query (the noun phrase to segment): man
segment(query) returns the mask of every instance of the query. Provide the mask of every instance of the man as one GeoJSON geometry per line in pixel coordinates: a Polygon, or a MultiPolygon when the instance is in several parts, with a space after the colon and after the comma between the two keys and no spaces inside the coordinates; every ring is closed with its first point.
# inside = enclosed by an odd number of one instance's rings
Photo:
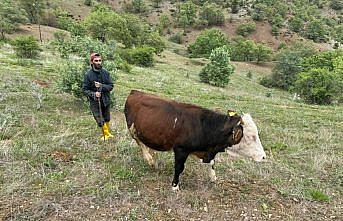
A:
{"type": "Polygon", "coordinates": [[[102,59],[100,54],[96,53],[92,53],[90,56],[90,63],[91,67],[85,75],[82,89],[86,96],[87,96],[90,103],[90,108],[97,123],[99,127],[102,127],[103,133],[101,139],[106,140],[114,136],[110,132],[110,128],[109,124],[110,120],[110,92],[113,88],[113,83],[111,78],[109,72],[102,68],[102,59]]]}

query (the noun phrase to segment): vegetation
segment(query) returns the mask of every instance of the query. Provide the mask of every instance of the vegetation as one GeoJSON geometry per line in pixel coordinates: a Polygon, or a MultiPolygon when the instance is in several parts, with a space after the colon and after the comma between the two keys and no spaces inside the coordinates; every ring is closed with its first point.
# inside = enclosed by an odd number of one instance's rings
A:
{"type": "Polygon", "coordinates": [[[234,67],[230,64],[230,59],[228,50],[226,46],[224,46],[213,49],[210,56],[210,63],[206,64],[199,74],[200,78],[201,81],[215,86],[224,87],[229,83],[229,79],[230,75],[232,75],[234,71],[234,67]]]}
{"type": "MultiPolygon", "coordinates": [[[[85,6],[83,0],[44,3],[37,23],[52,24],[65,30],[53,29],[55,40],[51,42],[31,40],[20,41],[21,50],[30,56],[19,57],[15,41],[0,40],[0,87],[4,90],[0,97],[0,220],[87,220],[91,219],[144,220],[314,220],[340,219],[342,204],[342,147],[343,57],[340,49],[317,52],[314,46],[328,46],[323,41],[335,43],[334,47],[340,48],[342,28],[338,1],[330,0],[299,0],[291,1],[275,0],[244,1],[236,0],[149,1],[141,0],[111,1],[119,9],[114,12],[104,0],[92,1],[91,6],[85,6]],[[267,162],[256,163],[244,158],[232,161],[226,153],[220,153],[216,163],[217,183],[210,183],[207,166],[192,157],[187,161],[180,192],[172,194],[170,185],[174,159],[172,153],[157,152],[158,169],[152,171],[142,157],[141,151],[128,134],[123,111],[125,100],[133,88],[178,101],[198,105],[224,113],[230,108],[240,113],[251,113],[258,128],[261,141],[267,153],[267,162]],[[112,96],[115,101],[112,109],[111,126],[116,137],[114,141],[104,143],[98,139],[102,132],[98,129],[90,112],[79,100],[85,98],[79,89],[84,73],[89,67],[89,54],[92,50],[102,53],[104,65],[116,82],[112,96]],[[227,36],[219,29],[202,29],[208,27],[208,21],[200,17],[201,9],[207,4],[217,4],[226,17],[225,26],[235,27],[242,20],[246,21],[253,17],[258,27],[272,28],[273,33],[280,35],[277,40],[280,46],[263,44],[241,37],[227,36]],[[293,45],[287,39],[285,31],[296,37],[311,37],[316,44],[307,45],[307,39],[293,45]],[[72,18],[80,8],[90,10],[90,14],[82,12],[82,21],[72,18]],[[91,23],[91,18],[109,32],[103,32],[91,23]],[[178,23],[181,18],[190,23],[185,26],[178,23]],[[179,44],[165,40],[159,35],[163,35],[179,44]],[[195,12],[194,17],[187,17],[187,12],[195,12]],[[183,4],[192,6],[178,11],[183,4]],[[68,11],[65,5],[76,6],[68,11]],[[31,57],[31,48],[38,49],[31,57]]],[[[0,2],[0,27],[4,37],[14,39],[28,31],[11,33],[19,27],[21,13],[14,1],[4,0],[0,2]]],[[[24,24],[21,29],[28,27],[30,33],[38,26],[24,24]]]]}
{"type": "Polygon", "coordinates": [[[18,27],[20,23],[25,22],[26,18],[24,15],[24,11],[16,4],[11,0],[4,0],[0,2],[0,28],[1,40],[5,39],[5,34],[10,34],[14,32],[18,27]]]}
{"type": "Polygon", "coordinates": [[[188,50],[192,58],[193,57],[204,57],[209,58],[212,51],[214,49],[228,44],[228,40],[225,35],[226,34],[222,33],[219,29],[206,29],[201,33],[193,44],[189,45],[188,50]]]}
{"type": "Polygon", "coordinates": [[[30,36],[23,36],[16,38],[12,43],[12,44],[16,53],[17,57],[22,58],[37,58],[39,54],[40,49],[39,45],[37,41],[34,37],[30,36]]]}

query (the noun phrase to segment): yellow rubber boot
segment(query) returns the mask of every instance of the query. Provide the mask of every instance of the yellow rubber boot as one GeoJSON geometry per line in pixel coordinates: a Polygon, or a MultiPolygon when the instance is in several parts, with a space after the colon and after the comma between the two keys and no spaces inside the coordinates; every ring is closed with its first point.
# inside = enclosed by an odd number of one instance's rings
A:
{"type": "Polygon", "coordinates": [[[110,132],[110,127],[109,122],[105,122],[104,127],[105,125],[105,131],[104,129],[105,137],[107,137],[107,139],[114,137],[110,132]]]}
{"type": "Polygon", "coordinates": [[[100,140],[104,140],[102,141],[106,140],[105,141],[109,139],[109,135],[108,137],[107,132],[108,131],[107,126],[104,124],[102,127],[103,134],[100,138],[100,140]]]}

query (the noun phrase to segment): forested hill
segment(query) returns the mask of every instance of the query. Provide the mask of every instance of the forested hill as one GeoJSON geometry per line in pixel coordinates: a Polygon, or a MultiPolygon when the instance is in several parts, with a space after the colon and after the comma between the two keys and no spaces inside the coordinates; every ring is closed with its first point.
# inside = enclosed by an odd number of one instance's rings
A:
{"type": "MultiPolygon", "coordinates": [[[[173,40],[186,45],[191,44],[203,29],[215,27],[221,29],[230,39],[239,36],[253,40],[257,43],[262,43],[276,49],[284,44],[288,44],[301,39],[309,39],[314,41],[322,50],[340,46],[343,40],[342,10],[343,4],[341,0],[294,0],[290,1],[280,0],[259,0],[255,1],[247,0],[119,0],[105,0],[101,1],[91,0],[77,0],[73,1],[57,0],[36,0],[32,1],[18,0],[4,0],[1,4],[4,12],[0,14],[6,24],[7,20],[11,25],[1,28],[2,35],[12,33],[15,29],[13,21],[24,24],[30,23],[35,24],[39,23],[46,26],[64,29],[71,31],[70,22],[82,22],[94,8],[101,4],[107,5],[117,12],[124,13],[132,13],[140,17],[153,26],[158,28],[161,34],[173,40]],[[7,5],[6,2],[22,2],[19,6],[22,10],[13,9],[14,4],[7,5]],[[9,20],[7,13],[12,15],[9,20]],[[71,21],[65,21],[71,17],[71,21]],[[17,15],[17,19],[12,18],[17,15]]],[[[27,32],[31,32],[30,28],[22,28],[27,32]]],[[[52,34],[46,36],[52,38],[52,34]]]]}

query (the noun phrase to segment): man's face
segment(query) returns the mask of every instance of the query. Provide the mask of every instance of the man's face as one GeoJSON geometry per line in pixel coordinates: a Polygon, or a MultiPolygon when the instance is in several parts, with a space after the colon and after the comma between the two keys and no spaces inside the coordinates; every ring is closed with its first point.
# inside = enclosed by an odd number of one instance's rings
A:
{"type": "Polygon", "coordinates": [[[94,68],[97,69],[101,69],[102,67],[102,61],[101,57],[95,57],[93,60],[94,68]]]}

